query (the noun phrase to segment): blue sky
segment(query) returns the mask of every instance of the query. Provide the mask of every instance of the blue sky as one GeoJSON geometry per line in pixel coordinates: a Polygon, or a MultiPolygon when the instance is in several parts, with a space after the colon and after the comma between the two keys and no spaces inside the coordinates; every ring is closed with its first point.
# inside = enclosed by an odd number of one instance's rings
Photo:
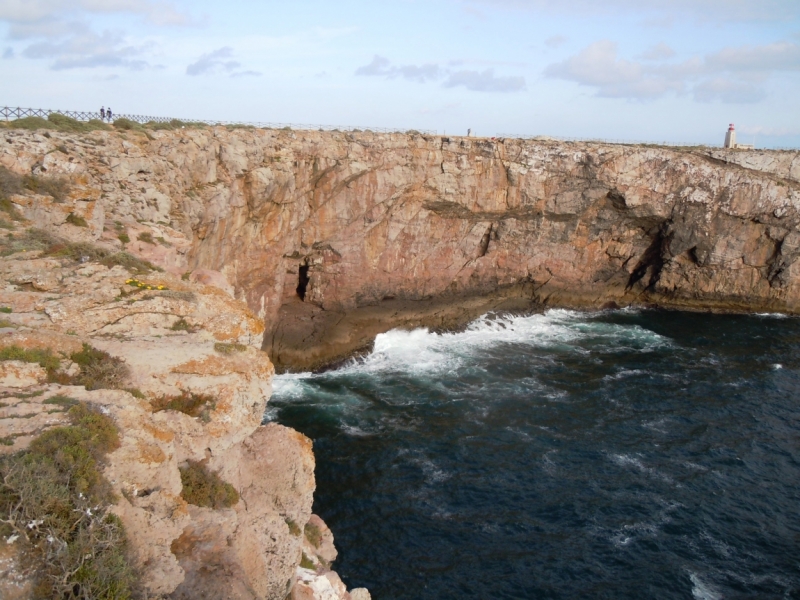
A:
{"type": "Polygon", "coordinates": [[[800,0],[343,0],[311,0],[243,2],[104,0],[0,0],[0,80],[4,81],[0,104],[86,110],[110,105],[116,112],[187,118],[428,129],[452,133],[544,135],[658,141],[720,143],[729,122],[736,123],[740,141],[766,146],[800,146],[800,0]]]}

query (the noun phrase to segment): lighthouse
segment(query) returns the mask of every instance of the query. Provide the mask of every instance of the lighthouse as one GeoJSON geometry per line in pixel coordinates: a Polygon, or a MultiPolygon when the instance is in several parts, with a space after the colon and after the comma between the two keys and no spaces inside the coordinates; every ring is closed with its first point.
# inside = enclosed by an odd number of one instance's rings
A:
{"type": "Polygon", "coordinates": [[[724,148],[737,148],[736,137],[735,125],[731,123],[725,137],[724,148]]]}

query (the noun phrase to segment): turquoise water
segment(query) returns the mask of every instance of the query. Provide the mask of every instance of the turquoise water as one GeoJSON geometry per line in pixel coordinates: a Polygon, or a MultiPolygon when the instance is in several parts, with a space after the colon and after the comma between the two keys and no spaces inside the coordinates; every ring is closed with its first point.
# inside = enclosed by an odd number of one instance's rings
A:
{"type": "Polygon", "coordinates": [[[425,331],[393,331],[377,337],[372,355],[332,372],[279,376],[265,418],[297,428],[314,440],[318,486],[314,510],[333,528],[340,554],[335,567],[349,586],[367,586],[377,600],[460,598],[800,598],[800,320],[773,315],[732,316],[625,310],[588,313],[553,310],[529,316],[485,316],[460,333],[438,335],[425,331]]]}

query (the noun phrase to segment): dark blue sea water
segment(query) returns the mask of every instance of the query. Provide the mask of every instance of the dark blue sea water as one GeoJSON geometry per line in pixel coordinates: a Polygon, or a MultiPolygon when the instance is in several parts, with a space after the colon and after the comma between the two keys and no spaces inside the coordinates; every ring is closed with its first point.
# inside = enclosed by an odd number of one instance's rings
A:
{"type": "Polygon", "coordinates": [[[394,331],[377,337],[372,355],[330,373],[278,376],[266,418],[295,427],[314,440],[318,489],[314,508],[333,529],[341,556],[334,566],[349,586],[367,586],[375,599],[648,598],[800,598],[800,319],[773,316],[731,316],[631,310],[591,313],[554,310],[530,316],[486,316],[461,333],[438,335],[424,331],[394,331]]]}

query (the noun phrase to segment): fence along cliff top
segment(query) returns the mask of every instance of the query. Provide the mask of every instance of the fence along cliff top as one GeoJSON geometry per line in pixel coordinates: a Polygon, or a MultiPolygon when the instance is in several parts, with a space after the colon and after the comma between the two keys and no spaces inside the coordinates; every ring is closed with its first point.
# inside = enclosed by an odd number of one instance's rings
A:
{"type": "MultiPolygon", "coordinates": [[[[187,123],[202,123],[208,125],[237,125],[268,129],[290,129],[300,131],[368,131],[376,133],[417,133],[427,135],[439,135],[438,131],[417,129],[407,130],[395,128],[340,126],[288,123],[229,121],[185,119],[127,114],[114,114],[114,119],[125,119],[142,124],[149,123],[169,123],[173,121],[179,121],[187,123]]],[[[713,144],[705,144],[694,142],[656,142],[652,141],[562,137],[558,136],[528,135],[502,133],[496,134],[496,138],[522,139],[529,140],[630,145],[655,145],[671,147],[691,147],[706,146],[712,148],[720,146],[713,144]]],[[[0,117],[6,121],[28,117],[41,117],[46,119],[50,114],[58,114],[81,121],[100,120],[102,115],[98,112],[24,108],[0,106],[0,117]]],[[[782,150],[797,151],[796,147],[779,147],[765,148],[765,150],[782,150]]],[[[454,137],[462,137],[457,134],[450,134],[454,137]]]]}
{"type": "MultiPolygon", "coordinates": [[[[180,121],[188,123],[196,123],[201,122],[208,125],[242,125],[268,129],[280,129],[289,128],[295,130],[353,131],[357,130],[381,133],[404,133],[408,131],[399,129],[372,127],[338,126],[263,122],[224,121],[214,120],[180,119],[172,117],[162,117],[114,113],[113,119],[126,119],[140,124],[151,123],[169,123],[173,121],[180,121]]],[[[15,107],[1,107],[0,116],[6,120],[19,119],[27,117],[39,117],[46,118],[51,114],[59,114],[80,121],[88,121],[94,119],[101,120],[101,114],[97,112],[23,108],[15,107]]],[[[436,131],[415,129],[419,134],[436,135],[436,131]]]]}

